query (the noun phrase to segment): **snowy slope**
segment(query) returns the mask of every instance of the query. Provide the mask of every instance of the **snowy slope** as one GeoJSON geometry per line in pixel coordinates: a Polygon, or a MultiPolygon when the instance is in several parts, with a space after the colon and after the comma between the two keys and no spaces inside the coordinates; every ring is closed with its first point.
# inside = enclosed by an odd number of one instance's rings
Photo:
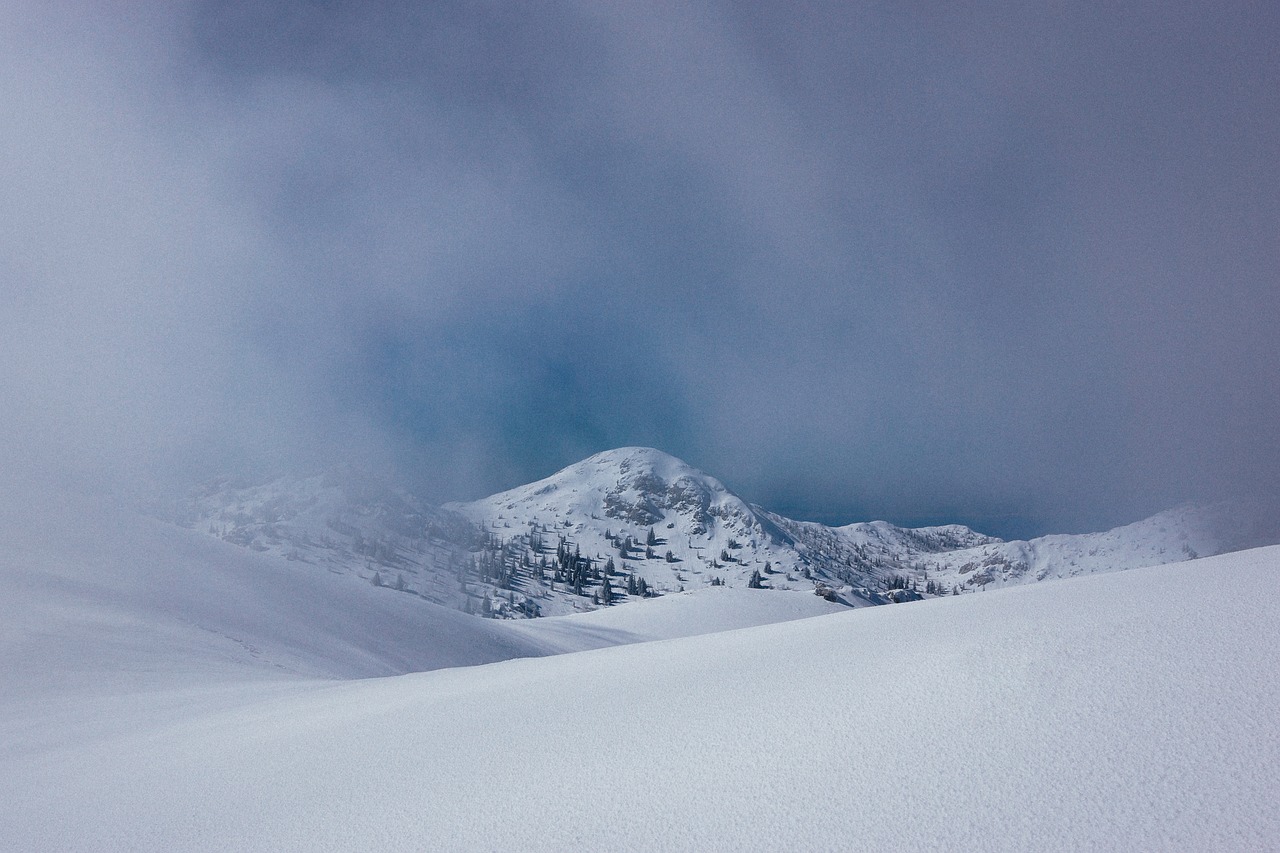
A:
{"type": "Polygon", "coordinates": [[[170,687],[251,678],[360,678],[482,663],[795,619],[843,609],[808,593],[768,594],[764,591],[715,589],[646,602],[634,609],[613,608],[593,614],[547,620],[540,630],[518,630],[517,623],[479,619],[351,576],[236,546],[100,501],[47,491],[28,493],[20,507],[0,508],[0,678],[0,697],[43,696],[81,685],[119,692],[147,686],[170,687]]]}
{"type": "MultiPolygon", "coordinates": [[[[624,448],[600,453],[540,481],[473,502],[447,505],[514,550],[523,551],[533,536],[544,543],[560,544],[599,564],[612,560],[620,573],[643,576],[652,589],[662,592],[696,588],[717,582],[741,588],[757,570],[766,586],[776,589],[831,588],[848,604],[877,603],[1173,562],[1280,542],[1280,516],[1242,504],[1183,506],[1104,533],[1048,536],[1029,541],[1006,542],[959,525],[907,529],[880,520],[837,527],[789,519],[744,501],[714,478],[660,451],[649,448],[624,448]]],[[[552,580],[539,594],[564,590],[552,580]]]]}
{"type": "Polygon", "coordinates": [[[578,651],[636,642],[672,639],[789,621],[844,611],[848,606],[831,602],[805,591],[776,591],[714,586],[638,601],[633,606],[605,608],[577,614],[511,623],[510,630],[516,635],[528,638],[546,648],[561,651],[578,651]]]}
{"type": "Polygon", "coordinates": [[[420,500],[369,475],[351,471],[306,477],[283,477],[263,484],[241,483],[223,477],[193,492],[175,516],[180,524],[254,551],[400,589],[454,609],[467,609],[468,592],[483,595],[483,591],[468,590],[456,580],[458,566],[484,544],[479,532],[466,519],[420,500]]]}
{"type": "MultiPolygon", "coordinates": [[[[518,622],[483,620],[342,573],[223,542],[99,501],[38,489],[25,491],[20,505],[0,506],[0,662],[0,751],[61,744],[69,731],[98,736],[186,718],[193,708],[227,707],[321,679],[352,679],[470,665],[800,618],[841,609],[810,594],[768,595],[746,590],[718,590],[649,601],[619,621],[623,607],[588,615],[580,626],[571,618],[538,620],[539,630],[520,630],[518,622]]],[[[0,832],[0,849],[12,849],[0,832]]]]}
{"type": "Polygon", "coordinates": [[[819,582],[843,589],[844,583],[852,587],[849,599],[859,598],[874,603],[917,599],[921,596],[914,591],[899,587],[908,581],[915,581],[921,592],[926,590],[927,580],[919,566],[936,554],[983,545],[1003,543],[999,539],[981,534],[961,524],[920,528],[902,528],[883,521],[863,522],[835,528],[816,523],[797,521],[770,514],[775,523],[788,534],[797,552],[812,568],[811,575],[819,582]]]}
{"type": "Polygon", "coordinates": [[[638,601],[650,596],[724,585],[738,589],[755,583],[772,590],[815,590],[850,605],[908,600],[1076,575],[1153,565],[1280,542],[1280,516],[1242,505],[1184,506],[1106,533],[1050,536],[1025,542],[1004,542],[959,525],[909,529],[878,521],[835,527],[789,519],[744,501],[718,480],[657,449],[632,447],[599,453],[545,479],[476,501],[433,507],[401,491],[355,475],[283,479],[256,486],[219,481],[193,495],[182,516],[185,525],[256,552],[367,582],[373,581],[447,607],[494,617],[554,616],[638,601]]]}
{"type": "Polygon", "coordinates": [[[964,591],[1171,563],[1280,542],[1280,514],[1270,514],[1262,507],[1226,502],[1212,505],[1183,505],[1132,524],[1099,533],[1047,536],[1027,541],[998,542],[926,556],[916,556],[911,562],[912,574],[921,588],[931,578],[944,592],[952,588],[964,591]]]}
{"type": "Polygon", "coordinates": [[[0,509],[0,646],[5,666],[0,671],[0,695],[58,692],[70,686],[117,684],[123,688],[155,682],[207,681],[217,672],[245,677],[368,677],[490,661],[543,652],[542,647],[501,630],[501,626],[308,565],[258,553],[97,501],[53,492],[25,497],[22,507],[0,509]]]}
{"type": "Polygon", "coordinates": [[[735,587],[746,586],[757,571],[763,584],[771,589],[813,589],[817,583],[843,590],[845,603],[862,604],[880,600],[874,595],[891,571],[921,554],[997,541],[959,525],[910,531],[879,521],[836,531],[822,525],[790,520],[745,502],[715,478],[653,448],[629,447],[600,453],[540,481],[473,502],[446,505],[494,535],[513,542],[527,539],[531,530],[544,541],[553,540],[594,561],[613,561],[621,573],[642,576],[654,590],[665,592],[722,583],[735,587]]]}
{"type": "Polygon", "coordinates": [[[582,556],[603,562],[612,558],[621,572],[635,572],[660,591],[707,585],[712,578],[745,587],[751,573],[769,566],[771,585],[780,589],[813,587],[798,576],[803,563],[767,515],[754,509],[716,479],[667,454],[651,448],[630,447],[598,453],[543,480],[470,503],[445,505],[501,537],[522,536],[532,529],[557,543],[562,539],[582,556]]]}
{"type": "MultiPolygon", "coordinates": [[[[1196,561],[936,600],[903,607],[873,608],[711,635],[397,677],[344,681],[262,680],[260,669],[210,698],[208,689],[131,694],[107,708],[89,705],[74,719],[1,704],[0,835],[9,849],[180,850],[731,850],[924,849],[981,850],[1176,849],[1261,850],[1280,847],[1280,816],[1273,769],[1279,765],[1280,547],[1196,561]],[[1224,576],[1252,592],[1204,606],[1224,576]]],[[[76,704],[83,692],[73,685],[59,701],[76,704]]]]}

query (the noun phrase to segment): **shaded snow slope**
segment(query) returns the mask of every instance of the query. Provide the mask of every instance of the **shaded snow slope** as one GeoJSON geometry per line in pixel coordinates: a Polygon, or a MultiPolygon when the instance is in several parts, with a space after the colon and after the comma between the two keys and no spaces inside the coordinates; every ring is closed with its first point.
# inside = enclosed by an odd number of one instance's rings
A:
{"type": "Polygon", "coordinates": [[[28,717],[0,749],[0,835],[12,849],[257,850],[467,849],[472,850],[798,850],[841,849],[1058,850],[1276,849],[1280,835],[1274,768],[1279,765],[1280,547],[1178,564],[834,615],[696,637],[391,678],[230,686],[215,704],[168,694],[163,723],[152,720],[150,699],[112,709],[129,724],[106,732],[61,720],[55,738],[28,717]],[[1224,580],[1251,592],[1204,603],[1224,580]]]}
{"type": "Polygon", "coordinates": [[[233,677],[366,677],[485,662],[543,652],[540,646],[501,630],[502,626],[310,566],[260,554],[97,502],[47,494],[33,496],[24,508],[4,510],[0,519],[0,643],[5,665],[0,672],[0,693],[56,692],[77,685],[124,685],[207,681],[219,671],[233,677]]]}

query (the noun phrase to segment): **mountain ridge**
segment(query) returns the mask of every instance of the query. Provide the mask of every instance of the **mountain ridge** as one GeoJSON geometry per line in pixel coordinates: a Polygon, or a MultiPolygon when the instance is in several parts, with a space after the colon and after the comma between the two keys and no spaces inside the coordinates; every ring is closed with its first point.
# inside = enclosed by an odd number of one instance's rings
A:
{"type": "Polygon", "coordinates": [[[372,478],[326,476],[281,479],[257,486],[220,480],[193,494],[183,523],[241,546],[325,567],[467,612],[496,617],[529,617],[572,613],[678,591],[718,585],[812,591],[850,606],[864,606],[1176,561],[1280,541],[1276,520],[1223,505],[1185,505],[1114,530],[1088,534],[1061,534],[1007,542],[959,524],[906,528],[882,520],[833,526],[787,518],[743,499],[718,479],[655,447],[630,446],[599,452],[539,480],[475,500],[432,505],[372,478]]]}

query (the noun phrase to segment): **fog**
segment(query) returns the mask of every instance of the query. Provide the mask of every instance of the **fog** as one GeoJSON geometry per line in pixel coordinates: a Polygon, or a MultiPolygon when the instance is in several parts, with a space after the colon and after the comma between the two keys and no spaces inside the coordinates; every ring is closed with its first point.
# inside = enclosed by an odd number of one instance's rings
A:
{"type": "Polygon", "coordinates": [[[473,497],[537,478],[594,451],[625,444],[657,445],[720,477],[746,498],[793,516],[823,520],[964,521],[1001,536],[1103,528],[1185,501],[1243,494],[1274,501],[1280,477],[1280,349],[1274,344],[1280,274],[1280,11],[1256,4],[1080,4],[1047,10],[997,3],[926,6],[823,4],[319,4],[291,2],[142,5],[108,14],[89,4],[6,3],[0,37],[2,165],[0,462],[6,473],[100,490],[177,488],[214,474],[357,465],[388,472],[439,500],[473,497]]]}

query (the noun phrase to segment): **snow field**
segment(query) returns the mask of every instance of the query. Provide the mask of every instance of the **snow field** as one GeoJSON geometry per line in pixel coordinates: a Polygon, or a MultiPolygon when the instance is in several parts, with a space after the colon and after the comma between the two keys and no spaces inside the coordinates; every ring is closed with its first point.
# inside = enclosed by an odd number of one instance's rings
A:
{"type": "Polygon", "coordinates": [[[650,643],[395,677],[324,683],[292,680],[226,686],[217,704],[192,686],[166,692],[164,721],[149,718],[145,691],[111,711],[119,720],[111,732],[55,720],[49,733],[28,717],[21,744],[0,756],[0,836],[11,849],[250,850],[727,850],[826,849],[1113,850],[1264,850],[1280,846],[1280,811],[1274,767],[1280,766],[1276,663],[1280,658],[1280,547],[1189,562],[650,643]],[[1251,595],[1213,595],[1227,576],[1251,595]]]}

